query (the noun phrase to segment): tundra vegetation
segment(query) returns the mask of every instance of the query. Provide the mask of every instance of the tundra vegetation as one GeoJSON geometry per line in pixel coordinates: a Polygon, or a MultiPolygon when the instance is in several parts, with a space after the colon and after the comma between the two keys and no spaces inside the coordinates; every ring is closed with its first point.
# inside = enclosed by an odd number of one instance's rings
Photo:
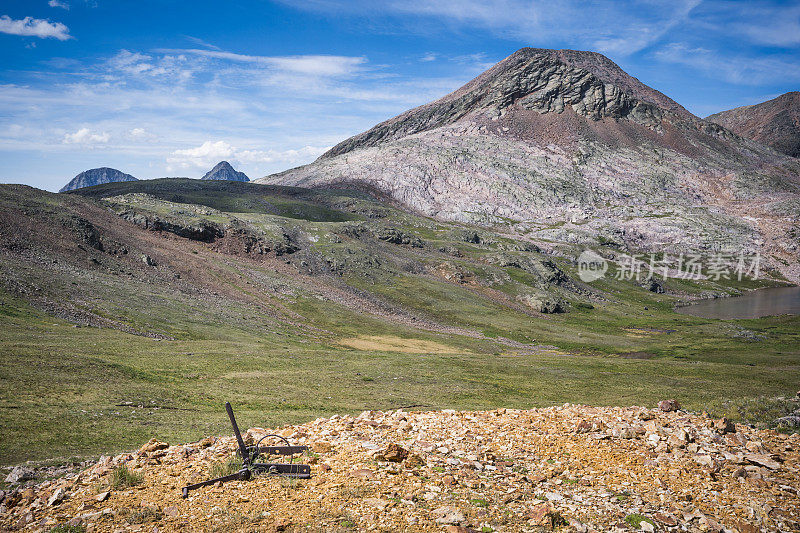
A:
{"type": "MultiPolygon", "coordinates": [[[[677,397],[685,408],[764,425],[798,407],[791,400],[800,381],[800,316],[721,321],[677,314],[676,303],[784,283],[775,271],[758,280],[659,280],[665,292],[654,292],[636,281],[607,277],[590,284],[579,281],[575,259],[584,247],[508,236],[503,224],[480,228],[411,214],[359,192],[173,179],[114,183],[57,195],[21,186],[0,187],[0,463],[96,455],[133,449],[152,437],[171,442],[191,442],[204,435],[226,434],[230,428],[221,405],[230,400],[242,417],[268,427],[368,409],[459,409],[526,408],[567,402],[598,405],[649,405],[668,397],[677,397]]],[[[604,257],[621,251],[613,243],[598,242],[592,248],[604,257]]]]}

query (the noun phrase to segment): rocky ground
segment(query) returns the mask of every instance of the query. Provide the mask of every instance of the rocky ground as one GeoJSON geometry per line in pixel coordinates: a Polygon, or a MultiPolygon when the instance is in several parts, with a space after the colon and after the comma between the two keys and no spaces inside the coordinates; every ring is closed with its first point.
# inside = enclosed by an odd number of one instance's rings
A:
{"type": "Polygon", "coordinates": [[[539,531],[552,529],[570,531],[800,531],[800,436],[755,429],[682,411],[674,401],[663,401],[658,408],[565,406],[526,410],[411,412],[364,412],[357,417],[336,415],[301,425],[271,429],[250,428],[245,435],[250,442],[269,431],[277,431],[295,443],[308,444],[314,450],[301,459],[313,465],[310,481],[264,477],[200,489],[181,499],[181,486],[210,477],[235,451],[233,436],[207,437],[195,443],[172,446],[153,440],[134,453],[105,457],[91,467],[43,482],[25,481],[25,468],[16,468],[9,478],[19,478],[0,503],[0,528],[45,531],[62,524],[84,527],[86,531],[185,531],[189,530],[248,531],[539,531]],[[128,487],[118,469],[129,468],[128,487]]]}

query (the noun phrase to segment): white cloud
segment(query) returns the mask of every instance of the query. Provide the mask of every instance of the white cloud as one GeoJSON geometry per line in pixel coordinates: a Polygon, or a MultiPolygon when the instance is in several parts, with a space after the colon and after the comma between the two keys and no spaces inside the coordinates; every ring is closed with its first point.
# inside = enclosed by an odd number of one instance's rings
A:
{"type": "Polygon", "coordinates": [[[697,23],[704,32],[711,32],[720,34],[735,35],[737,39],[743,39],[755,43],[775,47],[790,48],[800,46],[800,6],[796,3],[783,3],[752,0],[745,2],[735,2],[712,0],[705,2],[697,17],[697,23]]]}
{"type": "Polygon", "coordinates": [[[322,55],[274,56],[259,56],[240,54],[226,51],[195,49],[160,49],[155,52],[167,53],[190,54],[207,58],[225,60],[234,62],[251,63],[257,64],[283,71],[299,74],[314,76],[338,76],[351,75],[359,72],[367,61],[365,57],[322,55]]]}
{"type": "Polygon", "coordinates": [[[671,43],[654,53],[655,57],[661,61],[670,63],[681,64],[717,77],[721,76],[730,83],[746,85],[757,85],[780,82],[795,82],[800,81],[800,65],[794,58],[779,55],[752,57],[725,56],[711,49],[700,47],[694,47],[685,43],[671,43]]]}
{"type": "Polygon", "coordinates": [[[92,132],[89,128],[82,128],[73,133],[68,133],[64,135],[62,142],[64,144],[71,144],[92,145],[105,144],[109,142],[110,138],[110,134],[105,132],[97,133],[92,132]]]}
{"type": "Polygon", "coordinates": [[[272,150],[263,151],[259,150],[249,150],[241,151],[236,153],[236,158],[243,162],[272,163],[283,163],[296,164],[308,162],[318,157],[328,150],[330,146],[319,147],[311,146],[304,146],[303,148],[297,149],[292,149],[280,151],[272,150]]]}
{"type": "Polygon", "coordinates": [[[30,36],[42,38],[54,38],[63,41],[73,38],[69,34],[69,30],[67,26],[59,22],[52,23],[46,20],[27,17],[19,20],[11,19],[7,14],[0,17],[0,33],[3,33],[22,36],[30,36]]]}
{"type": "Polygon", "coordinates": [[[158,136],[150,132],[145,129],[140,127],[130,129],[127,133],[127,137],[132,140],[142,142],[152,142],[158,139],[158,136]]]}
{"type": "Polygon", "coordinates": [[[438,54],[431,52],[426,52],[420,59],[420,61],[425,62],[429,62],[434,61],[438,58],[438,54]]]}
{"type": "Polygon", "coordinates": [[[685,22],[692,10],[700,4],[700,0],[674,0],[670,2],[660,2],[653,0],[633,0],[610,2],[586,2],[582,0],[440,0],[433,2],[426,0],[331,0],[299,3],[288,0],[281,0],[286,4],[299,9],[368,17],[371,27],[379,27],[383,14],[386,33],[396,33],[400,25],[405,32],[441,35],[443,29],[458,32],[488,31],[503,39],[527,42],[533,45],[563,46],[570,48],[588,49],[618,55],[630,55],[656,43],[668,32],[685,22]]]}
{"type": "Polygon", "coordinates": [[[223,159],[233,158],[234,152],[234,148],[228,143],[224,141],[206,141],[200,146],[194,148],[174,150],[166,160],[168,164],[168,171],[177,168],[189,168],[194,167],[203,168],[211,165],[223,159]]]}
{"type": "Polygon", "coordinates": [[[202,46],[209,49],[220,51],[223,49],[213,44],[207,42],[199,38],[187,35],[185,38],[194,43],[202,46]]]}
{"type": "Polygon", "coordinates": [[[57,8],[61,8],[67,10],[69,10],[70,7],[68,3],[61,0],[49,0],[48,5],[51,7],[57,8]]]}
{"type": "Polygon", "coordinates": [[[272,164],[276,163],[291,164],[308,163],[323,153],[330,147],[320,147],[308,146],[298,149],[291,149],[282,151],[270,150],[240,150],[225,141],[205,141],[202,145],[192,148],[175,150],[166,159],[168,172],[179,169],[206,169],[210,168],[221,160],[227,160],[237,166],[245,164],[258,167],[262,164],[272,164]]]}

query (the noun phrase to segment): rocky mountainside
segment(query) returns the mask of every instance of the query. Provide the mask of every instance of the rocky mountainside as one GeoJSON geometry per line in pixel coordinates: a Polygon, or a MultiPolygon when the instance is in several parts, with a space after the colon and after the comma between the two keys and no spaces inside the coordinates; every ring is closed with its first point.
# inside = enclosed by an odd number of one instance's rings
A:
{"type": "Polygon", "coordinates": [[[630,76],[604,56],[588,51],[521,49],[453,93],[384,122],[335,146],[314,163],[257,180],[266,183],[315,187],[337,186],[368,190],[421,213],[441,219],[495,226],[540,244],[555,241],[591,246],[612,241],[626,250],[675,254],[712,251],[761,253],[767,262],[792,279],[800,279],[800,266],[797,259],[800,204],[800,163],[740,137],[716,124],[699,119],[667,97],[630,76]]]}
{"type": "Polygon", "coordinates": [[[104,167],[84,171],[79,174],[63,187],[58,192],[64,192],[86,187],[109,183],[119,182],[138,181],[135,177],[112,168],[104,167]]]}
{"type": "Polygon", "coordinates": [[[614,532],[693,531],[720,532],[795,531],[800,527],[800,470],[800,438],[673,410],[673,402],[665,401],[667,411],[637,407],[593,407],[577,405],[524,410],[407,412],[403,410],[365,411],[358,415],[335,415],[308,423],[268,429],[250,428],[244,436],[249,445],[269,433],[277,433],[314,451],[298,460],[311,464],[311,480],[291,480],[265,476],[198,489],[182,500],[181,486],[237,471],[230,462],[237,447],[233,436],[207,437],[189,444],[173,445],[153,439],[133,453],[102,457],[90,468],[44,481],[26,481],[36,472],[19,466],[8,477],[16,481],[0,505],[0,524],[5,528],[87,527],[86,531],[357,531],[504,532],[531,531],[614,532]]]}
{"type": "Polygon", "coordinates": [[[793,157],[800,157],[800,92],[794,91],[782,95],[774,99],[754,105],[740,107],[708,116],[706,120],[719,124],[744,137],[761,143],[773,148],[777,151],[793,157]]]}
{"type": "Polygon", "coordinates": [[[200,179],[205,180],[222,180],[246,182],[250,181],[246,174],[237,171],[226,161],[221,161],[200,179]]]}

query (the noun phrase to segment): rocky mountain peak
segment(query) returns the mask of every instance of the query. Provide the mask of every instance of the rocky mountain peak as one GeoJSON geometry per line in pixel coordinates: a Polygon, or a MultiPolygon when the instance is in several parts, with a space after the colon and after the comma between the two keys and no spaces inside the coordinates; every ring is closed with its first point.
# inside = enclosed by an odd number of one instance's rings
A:
{"type": "Polygon", "coordinates": [[[246,182],[250,181],[246,174],[237,171],[226,161],[221,161],[200,179],[205,180],[222,180],[246,182]]]}
{"type": "Polygon", "coordinates": [[[794,91],[781,95],[774,99],[754,105],[739,107],[709,116],[707,120],[721,125],[742,136],[771,147],[777,151],[795,157],[800,157],[800,92],[794,91]]]}
{"type": "Polygon", "coordinates": [[[63,187],[58,192],[64,192],[81,188],[108,183],[132,181],[139,181],[134,176],[122,172],[116,169],[105,167],[101,167],[81,172],[63,187]]]}
{"type": "Polygon", "coordinates": [[[469,115],[480,113],[497,116],[513,105],[542,113],[563,113],[568,107],[578,114],[596,120],[606,117],[633,119],[638,122],[653,125],[658,123],[666,112],[681,120],[699,120],[676,102],[627,74],[611,60],[599,53],[583,51],[522,48],[455,91],[433,102],[407,111],[341,143],[324,154],[323,158],[378,144],[457,122],[469,115]]]}

